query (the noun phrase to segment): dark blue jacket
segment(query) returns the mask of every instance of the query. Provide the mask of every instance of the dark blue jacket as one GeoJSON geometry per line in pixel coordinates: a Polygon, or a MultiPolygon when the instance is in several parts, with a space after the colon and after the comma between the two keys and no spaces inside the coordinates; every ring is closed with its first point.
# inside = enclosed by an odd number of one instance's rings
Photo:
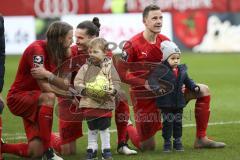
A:
{"type": "Polygon", "coordinates": [[[184,97],[184,93],[182,93],[182,87],[184,83],[188,89],[195,92],[195,87],[199,87],[194,83],[194,81],[189,78],[187,72],[187,67],[185,64],[181,65],[178,66],[178,77],[175,76],[173,72],[168,63],[168,62],[165,61],[163,64],[167,66],[169,70],[168,71],[165,75],[161,75],[161,72],[159,72],[159,67],[156,67],[150,75],[148,81],[149,84],[151,88],[152,89],[157,92],[161,89],[160,85],[159,84],[159,79],[169,82],[173,85],[173,89],[171,92],[161,96],[157,97],[156,103],[159,108],[174,108],[172,109],[178,108],[182,108],[186,106],[185,98],[184,97]]]}
{"type": "Polygon", "coordinates": [[[2,91],[4,80],[5,64],[5,43],[4,28],[4,20],[2,16],[0,16],[0,94],[2,91]]]}

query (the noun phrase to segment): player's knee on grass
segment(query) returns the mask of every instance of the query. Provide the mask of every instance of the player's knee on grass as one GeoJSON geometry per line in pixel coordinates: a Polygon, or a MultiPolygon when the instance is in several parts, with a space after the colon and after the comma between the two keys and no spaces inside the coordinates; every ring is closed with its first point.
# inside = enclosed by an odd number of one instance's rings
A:
{"type": "Polygon", "coordinates": [[[39,103],[40,105],[44,105],[53,106],[54,105],[55,97],[56,97],[54,93],[41,93],[40,97],[39,98],[39,103]]]}
{"type": "Polygon", "coordinates": [[[142,151],[152,150],[156,150],[155,149],[156,144],[155,146],[155,141],[154,137],[153,137],[149,138],[149,139],[142,142],[141,141],[141,145],[140,146],[142,151]]]}
{"type": "Polygon", "coordinates": [[[28,151],[30,157],[33,158],[38,158],[42,156],[44,152],[43,147],[43,145],[40,139],[36,138],[34,139],[29,142],[29,146],[28,151]]]}
{"type": "Polygon", "coordinates": [[[61,154],[64,155],[72,155],[76,154],[76,141],[75,141],[62,145],[61,146],[61,154]]]}
{"type": "Polygon", "coordinates": [[[206,96],[210,95],[210,91],[208,86],[204,84],[198,84],[200,88],[200,96],[206,96]]]}
{"type": "Polygon", "coordinates": [[[187,104],[190,100],[199,98],[200,97],[208,96],[210,95],[210,91],[208,86],[204,84],[197,84],[200,88],[200,93],[197,93],[197,94],[193,92],[189,91],[184,93],[184,96],[185,98],[187,104]]]}

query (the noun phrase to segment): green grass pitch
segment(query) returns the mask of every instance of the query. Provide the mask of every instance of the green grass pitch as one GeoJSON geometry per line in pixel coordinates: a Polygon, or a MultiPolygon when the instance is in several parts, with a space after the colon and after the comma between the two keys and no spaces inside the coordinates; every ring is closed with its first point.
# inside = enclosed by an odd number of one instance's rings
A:
{"type": "MultiPolygon", "coordinates": [[[[189,53],[182,55],[182,62],[187,64],[189,69],[189,75],[197,82],[207,84],[210,88],[212,96],[211,109],[211,115],[208,130],[209,137],[226,143],[227,147],[223,149],[205,149],[197,150],[193,149],[193,144],[195,136],[195,132],[194,105],[194,101],[191,101],[185,109],[184,115],[183,143],[186,151],[182,153],[176,153],[174,152],[166,154],[162,152],[162,143],[161,132],[158,132],[155,138],[157,143],[155,151],[143,152],[139,152],[139,154],[135,156],[125,156],[116,154],[117,140],[116,132],[111,133],[111,143],[113,156],[115,160],[121,159],[136,160],[184,160],[204,160],[208,159],[215,160],[225,160],[229,159],[234,160],[240,160],[240,154],[239,150],[240,142],[240,95],[240,73],[239,69],[240,63],[240,54],[227,53],[217,54],[203,54],[189,53]]],[[[24,134],[23,125],[21,119],[12,115],[9,111],[7,107],[5,107],[3,115],[3,139],[8,142],[16,143],[22,141],[26,141],[24,134]]],[[[6,69],[4,90],[2,94],[5,99],[10,86],[14,80],[20,56],[6,56],[6,69]]],[[[85,158],[85,151],[87,144],[87,136],[85,135],[77,141],[77,154],[73,156],[65,156],[65,160],[80,160],[85,158]]],[[[4,156],[5,160],[13,160],[24,159],[14,156],[5,154],[4,156]]],[[[53,131],[57,133],[57,126],[56,115],[55,117],[53,131]]],[[[115,129],[114,119],[112,123],[111,129],[115,129]]],[[[88,132],[86,126],[84,126],[84,132],[88,132]]],[[[130,141],[129,144],[133,147],[130,141]]]]}

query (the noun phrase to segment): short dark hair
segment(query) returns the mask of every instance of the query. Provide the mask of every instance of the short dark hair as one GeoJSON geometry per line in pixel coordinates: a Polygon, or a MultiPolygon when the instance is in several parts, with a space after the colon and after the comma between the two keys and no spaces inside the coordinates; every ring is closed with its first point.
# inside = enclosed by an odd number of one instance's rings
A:
{"type": "Polygon", "coordinates": [[[87,35],[94,36],[98,37],[99,35],[100,28],[101,24],[99,23],[99,19],[96,17],[94,17],[92,21],[86,20],[88,21],[84,21],[78,24],[77,27],[77,28],[82,29],[87,29],[87,35]]]}
{"type": "Polygon", "coordinates": [[[160,10],[160,7],[154,4],[153,4],[146,6],[143,11],[143,18],[147,17],[150,11],[159,10],[160,10]]]}

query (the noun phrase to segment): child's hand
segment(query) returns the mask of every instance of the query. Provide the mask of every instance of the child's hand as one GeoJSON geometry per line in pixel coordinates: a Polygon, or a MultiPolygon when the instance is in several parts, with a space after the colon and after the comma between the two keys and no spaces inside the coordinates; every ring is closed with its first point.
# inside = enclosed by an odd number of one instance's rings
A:
{"type": "Polygon", "coordinates": [[[161,88],[161,89],[158,90],[157,93],[158,94],[162,95],[166,93],[166,90],[161,88]]]}
{"type": "Polygon", "coordinates": [[[194,89],[195,92],[198,93],[200,92],[200,87],[198,86],[197,85],[194,89]]]}
{"type": "Polygon", "coordinates": [[[83,96],[87,96],[86,88],[84,88],[80,94],[83,96]]]}
{"type": "Polygon", "coordinates": [[[148,80],[146,80],[145,83],[144,87],[148,90],[152,91],[150,90],[152,90],[149,85],[148,80]]]}
{"type": "Polygon", "coordinates": [[[112,89],[109,91],[107,91],[107,95],[108,94],[112,96],[116,96],[117,94],[117,90],[116,89],[112,89]]]}
{"type": "Polygon", "coordinates": [[[181,89],[182,93],[185,93],[186,89],[186,88],[185,84],[183,84],[181,89]]]}

